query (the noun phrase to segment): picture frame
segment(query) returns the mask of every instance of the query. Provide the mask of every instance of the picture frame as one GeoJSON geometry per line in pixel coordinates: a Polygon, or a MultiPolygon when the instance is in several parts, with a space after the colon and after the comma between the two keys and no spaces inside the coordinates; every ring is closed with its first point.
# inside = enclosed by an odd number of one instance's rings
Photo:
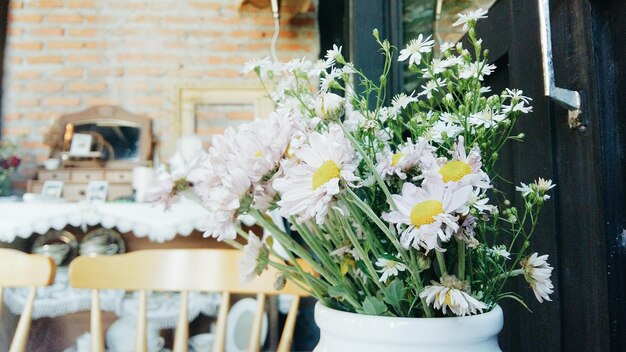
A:
{"type": "Polygon", "coordinates": [[[51,181],[45,181],[42,188],[41,194],[46,197],[53,198],[61,198],[62,193],[63,189],[63,182],[61,181],[53,180],[51,181]]]}
{"type": "Polygon", "coordinates": [[[89,155],[91,151],[91,147],[93,138],[93,135],[77,133],[73,135],[70,147],[70,155],[73,156],[89,155]]]}
{"type": "MultiPolygon", "coordinates": [[[[227,126],[235,126],[240,122],[256,118],[266,117],[274,110],[274,104],[263,87],[257,83],[215,82],[211,84],[201,83],[187,83],[176,86],[174,95],[176,100],[174,116],[170,129],[175,132],[176,137],[180,137],[195,134],[206,140],[206,133],[221,133],[227,126]],[[198,123],[197,108],[203,107],[209,110],[219,110],[223,108],[232,108],[237,106],[245,110],[249,114],[239,114],[244,111],[230,111],[237,117],[226,120],[217,118],[205,122],[209,124],[209,132],[203,130],[198,123]]],[[[167,156],[175,152],[177,138],[173,138],[163,142],[162,149],[167,156]]]]}
{"type": "Polygon", "coordinates": [[[89,202],[99,203],[103,203],[107,201],[108,181],[90,181],[88,184],[86,194],[86,200],[89,202]]]}

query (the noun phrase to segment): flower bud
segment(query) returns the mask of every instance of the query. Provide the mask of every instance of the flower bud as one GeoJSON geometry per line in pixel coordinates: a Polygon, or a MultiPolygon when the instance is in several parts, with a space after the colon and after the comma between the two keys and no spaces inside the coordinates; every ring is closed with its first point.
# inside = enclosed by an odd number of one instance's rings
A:
{"type": "Polygon", "coordinates": [[[319,94],[315,103],[315,110],[318,116],[323,119],[337,119],[343,114],[344,110],[344,99],[340,96],[336,94],[332,93],[319,94]]]}

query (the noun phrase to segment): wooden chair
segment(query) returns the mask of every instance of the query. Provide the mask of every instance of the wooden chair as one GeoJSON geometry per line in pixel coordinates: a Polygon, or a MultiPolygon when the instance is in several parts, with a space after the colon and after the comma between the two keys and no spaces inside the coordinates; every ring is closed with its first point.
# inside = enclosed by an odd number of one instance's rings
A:
{"type": "Polygon", "coordinates": [[[181,291],[181,304],[174,342],[174,352],[186,352],[188,345],[188,323],[187,308],[189,291],[222,292],[222,297],[217,319],[216,336],[214,342],[213,351],[224,351],[226,328],[226,320],[229,307],[231,294],[257,294],[258,305],[252,328],[248,351],[255,352],[260,350],[260,334],[266,295],[277,294],[293,294],[295,298],[290,308],[277,351],[285,352],[290,350],[300,297],[309,295],[306,291],[289,281],[282,290],[278,291],[273,287],[278,271],[271,267],[249,284],[240,284],[238,264],[243,252],[236,250],[198,249],[174,250],[145,250],[112,256],[78,257],[70,264],[69,273],[70,283],[72,287],[92,289],[91,326],[92,352],[104,352],[104,343],[98,299],[98,289],[119,289],[140,291],[135,352],[146,352],[146,291],[181,291]]]}
{"type": "Polygon", "coordinates": [[[10,347],[9,352],[24,352],[27,345],[33,309],[36,293],[36,288],[40,286],[47,286],[53,283],[56,267],[52,259],[46,256],[37,254],[28,254],[20,251],[9,249],[0,249],[0,313],[2,308],[2,291],[4,287],[30,287],[30,292],[27,301],[20,318],[10,347]]]}

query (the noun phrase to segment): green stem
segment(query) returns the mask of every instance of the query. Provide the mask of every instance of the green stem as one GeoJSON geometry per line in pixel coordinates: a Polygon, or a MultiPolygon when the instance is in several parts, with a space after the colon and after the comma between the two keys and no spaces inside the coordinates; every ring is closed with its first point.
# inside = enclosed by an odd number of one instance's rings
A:
{"type": "Polygon", "coordinates": [[[465,248],[465,243],[463,240],[457,239],[457,243],[458,265],[458,277],[461,281],[465,279],[465,248]]]}
{"type": "Polygon", "coordinates": [[[380,186],[387,199],[388,202],[393,210],[397,210],[397,207],[394,201],[388,188],[376,170],[375,166],[370,159],[368,155],[362,148],[358,142],[350,132],[346,130],[344,125],[340,122],[339,124],[344,134],[351,142],[357,151],[361,156],[370,170],[379,186],[380,186]]]}
{"type": "Polygon", "coordinates": [[[442,275],[447,275],[447,271],[444,257],[442,252],[435,250],[437,261],[440,271],[442,275]]]}

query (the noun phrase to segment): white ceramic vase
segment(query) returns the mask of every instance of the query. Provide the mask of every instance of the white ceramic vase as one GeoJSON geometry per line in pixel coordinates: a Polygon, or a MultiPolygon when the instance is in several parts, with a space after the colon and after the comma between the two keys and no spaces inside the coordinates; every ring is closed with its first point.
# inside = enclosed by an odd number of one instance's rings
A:
{"type": "Polygon", "coordinates": [[[489,312],[479,315],[460,317],[430,318],[401,318],[372,316],[345,312],[328,308],[318,302],[315,307],[315,320],[320,329],[320,340],[313,352],[343,352],[347,351],[372,352],[376,351],[411,352],[419,351],[438,352],[488,352],[501,351],[498,344],[498,334],[503,326],[503,313],[501,308],[497,306],[489,312]]]}

